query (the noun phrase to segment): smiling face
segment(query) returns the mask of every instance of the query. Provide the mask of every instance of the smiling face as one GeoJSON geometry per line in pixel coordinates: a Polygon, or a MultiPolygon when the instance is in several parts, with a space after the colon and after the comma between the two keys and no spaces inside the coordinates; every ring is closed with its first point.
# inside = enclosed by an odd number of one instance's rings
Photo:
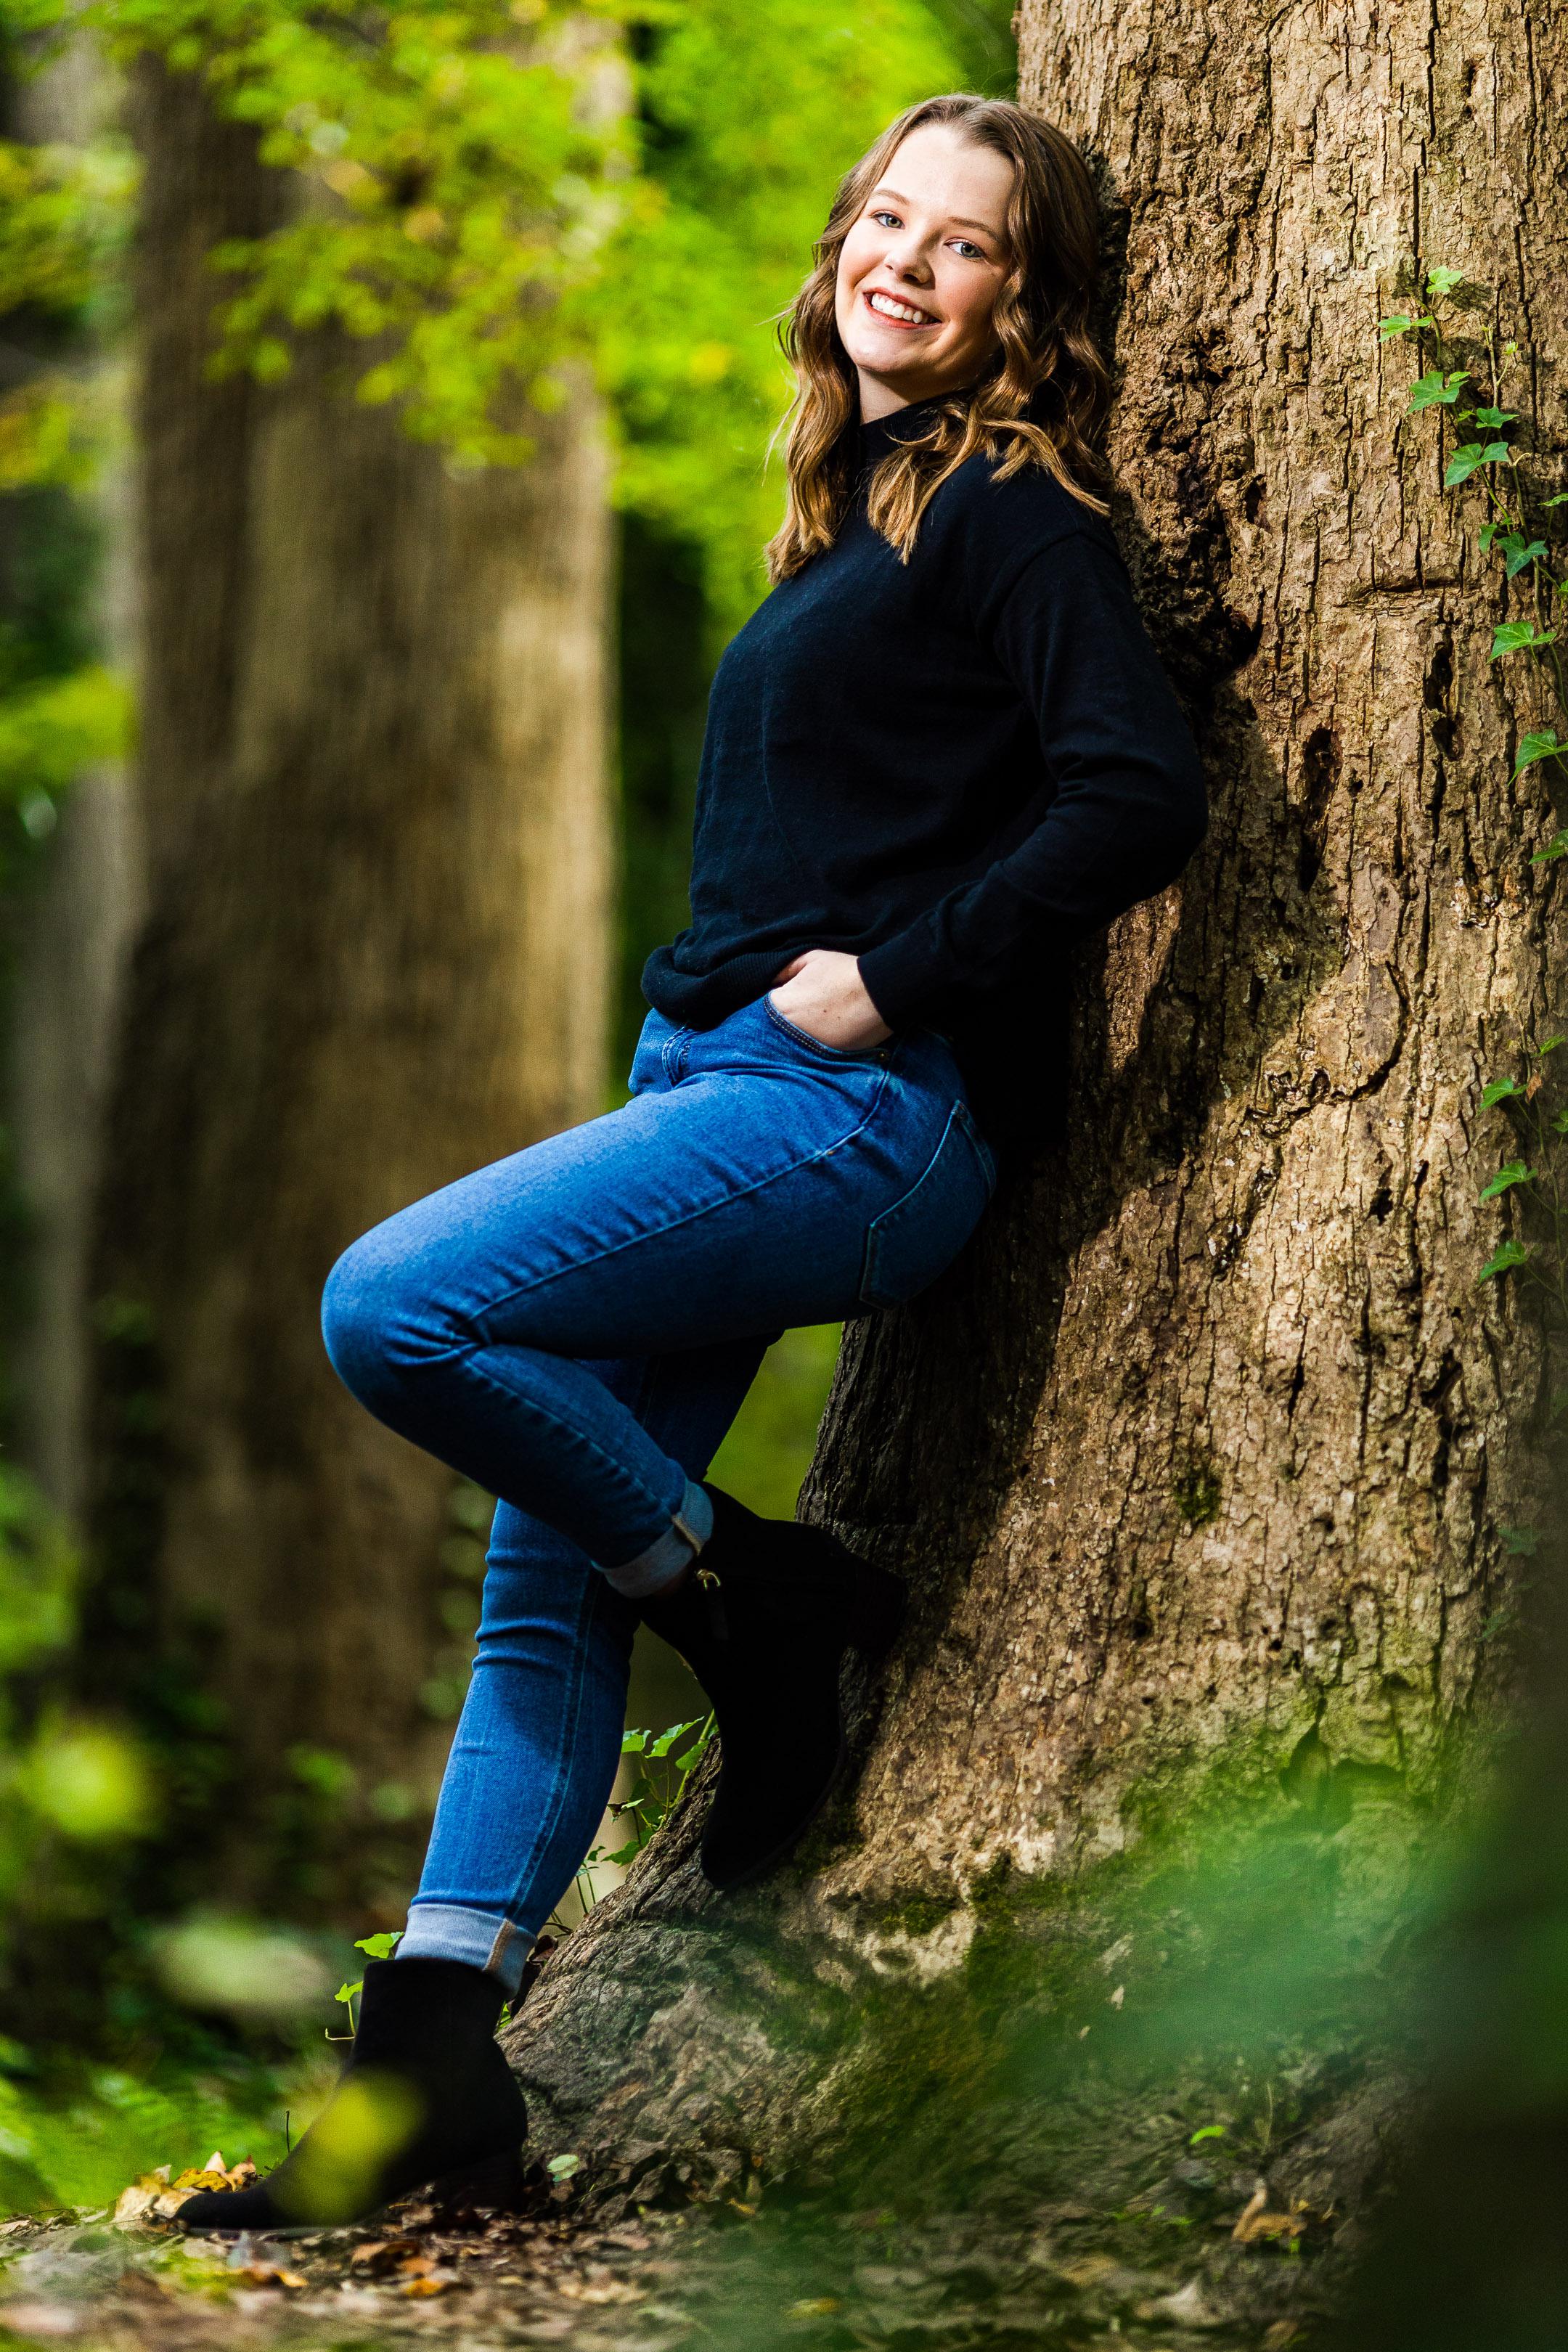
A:
{"type": "Polygon", "coordinates": [[[955,125],[928,122],[904,138],[846,235],[837,267],[835,314],[838,335],[858,374],[862,417],[868,420],[973,381],[994,346],[994,309],[1010,264],[1005,225],[1015,168],[1005,155],[966,139],[955,125]]]}

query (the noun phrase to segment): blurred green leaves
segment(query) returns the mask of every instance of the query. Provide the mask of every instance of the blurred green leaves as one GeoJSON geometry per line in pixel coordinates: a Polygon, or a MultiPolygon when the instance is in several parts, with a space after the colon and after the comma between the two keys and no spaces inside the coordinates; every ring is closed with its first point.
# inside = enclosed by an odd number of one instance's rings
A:
{"type": "Polygon", "coordinates": [[[50,1903],[84,1920],[93,1915],[92,1889],[100,1878],[102,1851],[149,1832],[157,1823],[158,1790],[151,1762],[141,1742],[121,1724],[67,1711],[53,1691],[53,1671],[74,1633],[78,1560],[58,1523],[26,1479],[0,1466],[0,1898],[12,1916],[50,1903]]]}
{"type": "Polygon", "coordinates": [[[153,1959],[160,1979],[175,1999],[193,2008],[240,2020],[282,2021],[321,2002],[331,1980],[325,1962],[310,1943],[286,1929],[224,1913],[197,1913],[160,1933],[153,1940],[153,1959]]]}
{"type": "Polygon", "coordinates": [[[400,402],[407,428],[473,465],[513,461],[528,453],[516,406],[561,352],[581,342],[581,322],[560,304],[598,269],[605,242],[637,190],[615,9],[583,0],[403,0],[395,6],[305,5],[305,0],[91,0],[82,15],[121,59],[153,53],[174,71],[201,73],[223,110],[257,129],[262,160],[295,174],[287,216],[268,236],[229,242],[214,257],[236,288],[223,306],[218,369],[245,368],[266,379],[288,369],[293,336],[330,325],[368,345],[359,396],[400,402]]]}
{"type": "Polygon", "coordinates": [[[58,1520],[45,1507],[33,1486],[16,1471],[0,1465],[0,1683],[62,1649],[74,1628],[75,1556],[58,1520]]]}
{"type": "Polygon", "coordinates": [[[837,181],[898,110],[963,78],[960,54],[932,15],[905,0],[700,0],[672,7],[641,44],[637,88],[641,166],[654,200],[626,213],[592,304],[597,350],[624,427],[622,499],[668,532],[701,544],[715,634],[727,636],[763,592],[759,551],[777,521],[783,488],[762,457],[792,388],[776,343],[774,322],[805,274],[837,181]]]}
{"type": "Polygon", "coordinates": [[[22,1790],[37,1816],[68,1838],[88,1843],[146,1834],[155,1823],[154,1792],[148,1761],[138,1745],[121,1732],[102,1725],[69,1719],[48,1722],[39,1732],[26,1756],[21,1778],[22,1790]]]}

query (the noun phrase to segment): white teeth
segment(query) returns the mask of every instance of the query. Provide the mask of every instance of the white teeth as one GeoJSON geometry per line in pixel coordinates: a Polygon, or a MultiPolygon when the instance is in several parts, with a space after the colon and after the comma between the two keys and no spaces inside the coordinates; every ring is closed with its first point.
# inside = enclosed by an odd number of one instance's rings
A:
{"type": "Polygon", "coordinates": [[[890,317],[909,323],[926,324],[932,322],[923,311],[900,303],[878,289],[868,296],[870,307],[890,317]]]}

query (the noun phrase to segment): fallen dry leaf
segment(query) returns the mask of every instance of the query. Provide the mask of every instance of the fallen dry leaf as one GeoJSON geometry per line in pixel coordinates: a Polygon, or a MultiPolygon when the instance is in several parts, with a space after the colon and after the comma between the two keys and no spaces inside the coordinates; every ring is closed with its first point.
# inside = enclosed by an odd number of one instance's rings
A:
{"type": "Polygon", "coordinates": [[[1098,2285],[1114,2273],[1119,2266],[1111,2257],[1098,2253],[1089,2253],[1059,2266],[1060,2275],[1075,2287],[1088,2289],[1098,2285]]]}
{"type": "Polygon", "coordinates": [[[115,2228],[126,2229],[142,2225],[149,2221],[157,2200],[163,2193],[162,2188],[153,2189],[137,2183],[129,2187],[121,2192],[113,2209],[110,2224],[115,2228]]]}
{"type": "Polygon", "coordinates": [[[1268,2186],[1260,2179],[1231,2232],[1234,2242],[1247,2243],[1300,2237],[1306,2225],[1306,2210],[1303,2206],[1291,2212],[1268,2210],[1268,2186]]]}
{"type": "Polygon", "coordinates": [[[402,2294],[408,2297],[422,2298],[439,2295],[466,2284],[455,2272],[432,2269],[426,2273],[408,2278],[400,2289],[402,2294]]]}
{"type": "Polygon", "coordinates": [[[563,2278],[555,2283],[555,2291],[563,2297],[579,2303],[600,2305],[622,2305],[642,2300],[645,2291],[621,2281],[589,2282],[563,2278]]]}
{"type": "Polygon", "coordinates": [[[188,2168],[171,2179],[172,2167],[165,2165],[138,2178],[117,2200],[110,2216],[112,2226],[122,2229],[153,2225],[173,2219],[188,2197],[206,2189],[219,2192],[240,2189],[257,2178],[257,2168],[248,2158],[225,2169],[212,2159],[206,2167],[188,2168]]]}
{"type": "Polygon", "coordinates": [[[1186,2328],[1205,2329],[1219,2326],[1223,2323],[1205,2303],[1199,2283],[1194,2279],[1178,2291],[1139,2307],[1139,2316],[1176,2324],[1186,2328]]]}
{"type": "Polygon", "coordinates": [[[304,2289],[310,2283],[303,2275],[282,2267],[258,2262],[235,2266],[227,2274],[238,2284],[255,2287],[279,2287],[293,2290],[304,2289]]]}
{"type": "Polygon", "coordinates": [[[378,2273],[394,2269],[405,2260],[422,2256],[418,2241],[406,2235],[362,2243],[354,2248],[350,2257],[351,2268],[378,2273]]]}

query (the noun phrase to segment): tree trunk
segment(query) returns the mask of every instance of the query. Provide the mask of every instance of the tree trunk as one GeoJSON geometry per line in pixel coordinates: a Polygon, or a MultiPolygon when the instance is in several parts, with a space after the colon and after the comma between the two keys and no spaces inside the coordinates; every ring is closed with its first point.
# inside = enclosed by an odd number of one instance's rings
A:
{"type": "Polygon", "coordinates": [[[918,1605],[866,1731],[859,1784],[803,1866],[728,1906],[701,1890],[688,1818],[551,1963],[511,2039],[543,2144],[614,2154],[702,2146],[785,2160],[821,2140],[849,2062],[835,2010],[892,1974],[931,1984],[962,1963],[997,1886],[1059,1884],[1135,1843],[1150,1811],[1220,1768],[1276,1803],[1393,1788],[1440,1793],[1449,1739],[1485,1692],[1508,1521],[1531,1517],[1542,1347],[1510,1295],[1476,1277],[1507,1223],[1476,1197],[1507,1132],[1478,1097],[1512,1045],[1563,1003],[1553,885],[1527,863],[1552,822],[1538,769],[1510,785],[1512,747],[1533,709],[1524,672],[1487,661],[1500,576],[1443,498],[1435,430],[1399,430],[1413,352],[1377,341],[1413,251],[1479,280],[1502,332],[1526,335],[1541,445],[1562,442],[1564,320],[1557,210],[1565,132],[1543,95],[1568,68],[1568,24],[1523,26],[1504,2],[1276,12],[1024,0],[1021,90],[1096,162],[1107,200],[1108,328],[1121,381],[1112,436],[1120,531],[1156,638],[1194,717],[1214,792],[1211,840],[1178,889],[1124,919],[1084,967],[1074,1018],[1068,1141],[1008,1178],[974,1247],[928,1296],[851,1329],[804,1508],[910,1579],[918,1605]]]}
{"type": "MultiPolygon", "coordinates": [[[[140,910],[141,865],[136,798],[121,764],[88,772],[74,783],[20,912],[11,1000],[5,1008],[7,1110],[26,1221],[24,1307],[8,1349],[18,1455],[55,1508],[79,1525],[88,1488],[87,1432],[90,1372],[87,1300],[110,1055],[128,947],[140,910]]],[[[52,491],[55,511],[32,528],[53,540],[56,624],[75,622],[78,601],[90,612],[95,649],[118,669],[132,660],[135,589],[125,466],[111,462],[88,492],[52,491]],[[61,578],[60,542],[69,549],[73,514],[79,536],[85,523],[97,542],[73,591],[61,578]]],[[[82,146],[115,110],[118,86],[95,43],[85,34],[6,94],[14,118],[6,131],[32,145],[82,146]]],[[[110,404],[122,399],[123,362],[114,349],[78,347],[71,356],[110,404]]],[[[27,374],[37,362],[13,323],[7,364],[27,374]]]]}
{"type": "Polygon", "coordinates": [[[361,1866],[331,1881],[334,1903],[359,1918],[407,1881],[396,1825],[427,1798],[457,1706],[476,1607],[474,1541],[451,1519],[452,1479],[431,1460],[373,1423],[331,1375],[319,1338],[319,1292],[335,1255],[366,1227],[422,1194],[601,1108],[609,916],[605,651],[610,561],[605,439],[592,391],[575,379],[561,410],[532,421],[538,454],[519,472],[466,476],[351,396],[362,353],[316,343],[279,387],[208,381],[216,243],[266,229],[285,196],[244,130],[215,120],[195,79],[143,68],[136,113],[146,161],[140,280],[146,629],[142,759],[151,894],[120,1051],[99,1284],[104,1355],[95,1673],[186,1742],[210,1731],[223,1862],[184,1823],[204,1888],[313,1901],[328,1885],[316,1866],[341,1833],[361,1866]]]}

